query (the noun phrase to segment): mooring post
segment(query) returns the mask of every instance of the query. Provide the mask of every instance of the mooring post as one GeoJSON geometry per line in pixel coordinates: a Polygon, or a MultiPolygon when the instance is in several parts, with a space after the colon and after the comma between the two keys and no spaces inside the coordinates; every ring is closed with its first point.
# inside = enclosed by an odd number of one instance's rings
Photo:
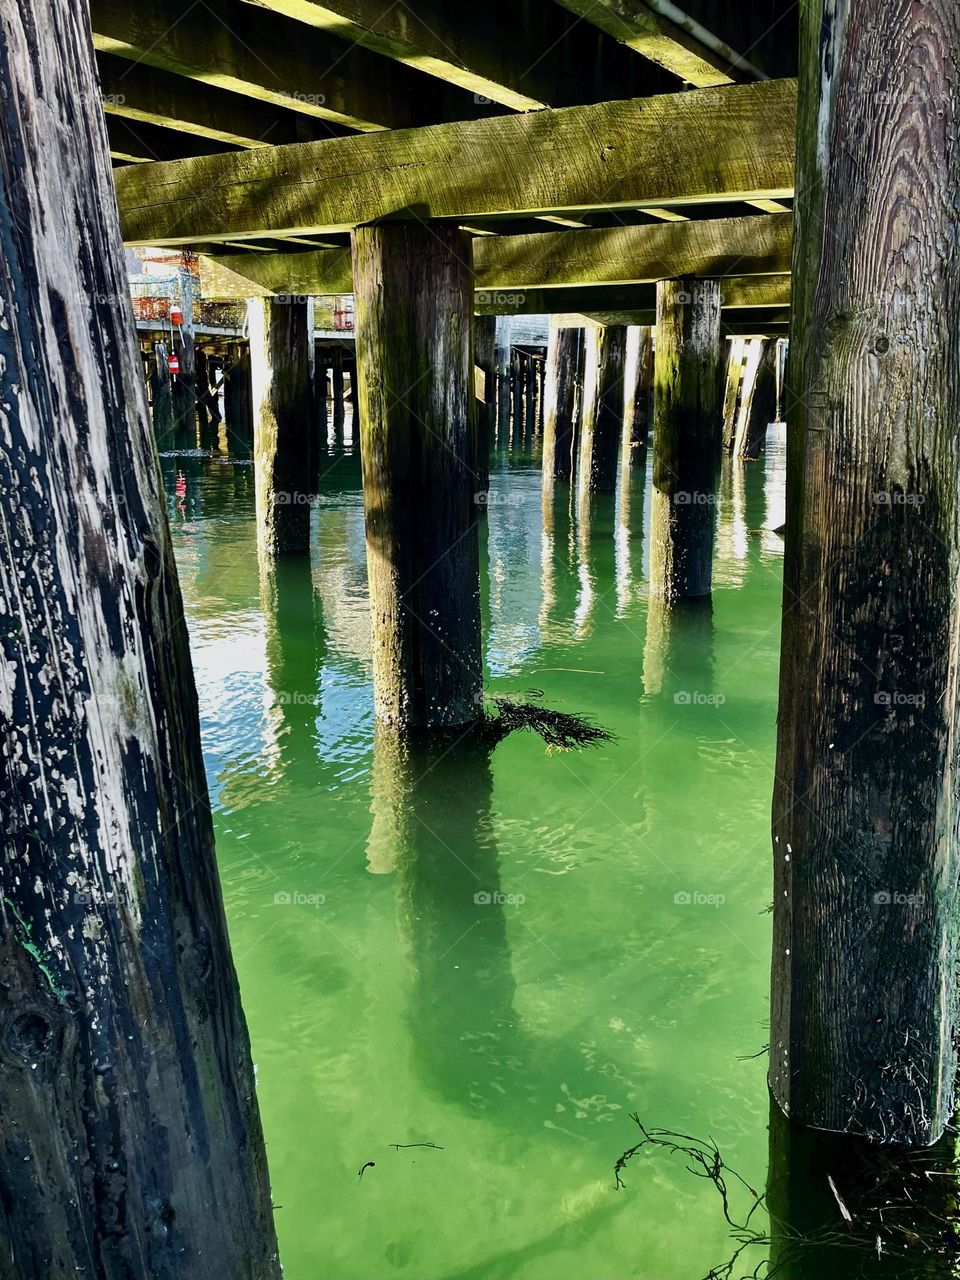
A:
{"type": "Polygon", "coordinates": [[[551,321],[548,339],[544,387],[543,474],[545,484],[552,479],[570,480],[573,470],[575,434],[576,378],[584,336],[584,329],[558,325],[551,321]]]}
{"type": "Polygon", "coordinates": [[[757,459],[764,445],[767,431],[776,414],[777,374],[777,343],[775,339],[757,339],[758,349],[749,384],[745,378],[734,446],[734,455],[743,460],[757,459]]]}
{"type": "Polygon", "coordinates": [[[723,453],[733,452],[736,434],[738,406],[740,402],[741,381],[743,373],[747,344],[744,338],[735,337],[726,341],[726,355],[724,379],[722,442],[723,453]]]}
{"type": "Polygon", "coordinates": [[[721,412],[720,286],[718,280],[688,279],[661,281],[657,286],[653,482],[650,561],[652,595],[670,602],[709,595],[711,591],[717,488],[720,465],[722,423],[721,412]]]}
{"type": "Polygon", "coordinates": [[[311,481],[311,395],[308,348],[309,344],[307,306],[292,295],[287,298],[254,298],[247,301],[247,324],[250,344],[257,527],[258,545],[264,554],[298,553],[308,550],[311,506],[314,491],[311,481]]]}
{"type": "Polygon", "coordinates": [[[477,515],[480,497],[477,479],[474,373],[472,245],[469,235],[452,226],[393,223],[356,227],[352,236],[355,313],[362,437],[361,450],[373,638],[375,707],[378,719],[401,728],[447,728],[471,723],[480,717],[482,678],[477,515]]]}
{"type": "Polygon", "coordinates": [[[278,1280],[280,1274],[252,1062],[224,920],[186,629],[137,353],[87,6],[68,0],[32,0],[30,6],[0,5],[0,147],[5,167],[0,192],[0,356],[4,384],[0,461],[4,548],[0,560],[0,687],[3,691],[3,843],[0,855],[0,1166],[3,1275],[25,1280],[80,1276],[110,1280],[278,1280]]]}
{"type": "Polygon", "coordinates": [[[590,327],[586,333],[586,367],[583,402],[584,408],[580,437],[579,482],[582,491],[611,492],[615,490],[624,412],[624,362],[626,343],[626,325],[590,327]]]}
{"type": "Polygon", "coordinates": [[[788,393],[789,447],[778,747],[773,807],[774,921],[769,1084],[783,1111],[807,1126],[863,1135],[888,1143],[924,1146],[939,1138],[954,1109],[958,1035],[958,666],[960,623],[960,454],[958,450],[960,293],[952,283],[960,279],[960,175],[958,171],[960,11],[955,5],[888,6],[879,0],[840,7],[809,0],[801,8],[797,190],[804,211],[794,239],[791,354],[788,393]]]}
{"type": "Polygon", "coordinates": [[[624,370],[623,458],[626,465],[645,466],[647,452],[647,440],[651,425],[649,413],[651,401],[651,389],[653,369],[653,342],[651,326],[628,326],[626,333],[624,370]]]}
{"type": "Polygon", "coordinates": [[[152,421],[158,450],[163,451],[172,448],[174,423],[172,393],[168,361],[169,353],[165,342],[159,341],[154,344],[150,378],[152,421]]]}

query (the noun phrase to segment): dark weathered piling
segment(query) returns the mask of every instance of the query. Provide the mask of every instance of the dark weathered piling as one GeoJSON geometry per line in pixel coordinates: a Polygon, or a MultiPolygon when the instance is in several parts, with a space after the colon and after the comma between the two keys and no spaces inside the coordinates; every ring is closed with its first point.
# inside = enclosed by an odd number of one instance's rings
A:
{"type": "Polygon", "coordinates": [[[472,251],[469,235],[452,227],[391,223],[358,228],[352,235],[368,569],[373,627],[375,703],[378,719],[405,728],[440,728],[470,723],[479,717],[482,672],[479,601],[478,498],[475,426],[472,251]]]}
{"type": "Polygon", "coordinates": [[[496,345],[495,349],[497,388],[497,444],[499,449],[504,450],[509,449],[510,439],[511,396],[511,359],[509,321],[506,317],[496,317],[496,345]]]}
{"type": "Polygon", "coordinates": [[[646,461],[648,436],[651,428],[653,353],[652,330],[650,326],[630,326],[627,330],[624,363],[623,457],[627,465],[644,466],[646,461]]]}
{"type": "Polygon", "coordinates": [[[811,0],[802,7],[798,181],[804,212],[794,243],[786,548],[777,766],[773,808],[774,918],[770,1084],[780,1106],[801,1124],[918,1146],[936,1140],[953,1112],[958,1034],[958,640],[960,629],[960,457],[955,438],[960,409],[960,210],[958,166],[960,11],[954,4],[835,6],[811,0]]]}
{"type": "Polygon", "coordinates": [[[152,421],[158,450],[163,451],[172,448],[174,422],[171,384],[168,363],[168,350],[165,342],[159,341],[154,344],[150,378],[152,421]]]}
{"type": "Polygon", "coordinates": [[[310,511],[314,490],[311,484],[311,445],[312,399],[309,368],[308,308],[302,301],[264,298],[247,300],[247,317],[250,346],[253,405],[254,451],[258,545],[265,554],[301,553],[309,547],[310,511]]]}
{"type": "Polygon", "coordinates": [[[186,630],[132,326],[105,130],[85,6],[64,0],[0,6],[0,316],[0,367],[3,371],[0,495],[4,511],[0,573],[0,699],[3,709],[3,845],[0,861],[0,1274],[20,1280],[157,1280],[278,1280],[279,1270],[252,1064],[223,915],[186,630]]]}
{"type": "Polygon", "coordinates": [[[475,363],[482,377],[483,390],[482,397],[477,396],[477,471],[481,488],[487,488],[489,481],[489,455],[495,439],[497,410],[495,337],[496,333],[496,316],[475,317],[475,363]]]}
{"type": "Polygon", "coordinates": [[[549,333],[544,386],[543,471],[545,480],[553,479],[570,480],[573,470],[575,437],[576,379],[584,338],[584,329],[551,325],[549,333]]]}
{"type": "Polygon", "coordinates": [[[523,446],[524,395],[524,368],[525,354],[517,347],[512,347],[511,352],[511,388],[512,410],[512,424],[511,447],[518,452],[523,446]]]}
{"type": "Polygon", "coordinates": [[[233,343],[228,346],[224,369],[224,410],[230,449],[234,450],[239,443],[246,450],[251,446],[253,437],[252,391],[250,353],[248,344],[233,343]]]}
{"type": "Polygon", "coordinates": [[[777,343],[775,339],[755,339],[757,347],[744,378],[734,446],[734,455],[742,459],[754,459],[758,457],[763,447],[769,424],[773,421],[776,413],[777,379],[777,343]]]}
{"type": "Polygon", "coordinates": [[[682,279],[660,282],[657,287],[653,484],[651,523],[651,591],[669,602],[709,595],[711,588],[717,490],[721,447],[720,286],[716,280],[682,279]]]}
{"type": "Polygon", "coordinates": [[[344,354],[342,347],[335,347],[331,354],[331,391],[333,426],[335,442],[342,444],[344,439],[345,407],[344,354]]]}
{"type": "Polygon", "coordinates": [[[583,417],[580,436],[579,481],[582,488],[591,492],[610,492],[615,490],[624,412],[624,362],[626,343],[626,325],[611,325],[587,330],[586,336],[586,370],[584,382],[583,417]]]}
{"type": "Polygon", "coordinates": [[[525,372],[524,439],[528,447],[532,444],[533,438],[536,432],[538,419],[537,398],[537,366],[539,362],[531,353],[527,353],[525,372]]]}
{"type": "Polygon", "coordinates": [[[195,445],[198,421],[196,390],[196,352],[194,334],[194,284],[192,275],[189,270],[181,269],[179,276],[181,283],[180,305],[183,319],[181,324],[173,326],[172,347],[179,360],[179,371],[172,379],[173,409],[178,442],[182,446],[190,447],[195,445]]]}

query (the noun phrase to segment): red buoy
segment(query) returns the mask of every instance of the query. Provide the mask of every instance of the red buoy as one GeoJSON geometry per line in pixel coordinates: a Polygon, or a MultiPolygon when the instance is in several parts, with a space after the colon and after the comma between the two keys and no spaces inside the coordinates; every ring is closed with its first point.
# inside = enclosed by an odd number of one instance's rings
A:
{"type": "Polygon", "coordinates": [[[170,316],[171,323],[178,326],[183,324],[183,313],[179,304],[171,303],[170,316]]]}
{"type": "Polygon", "coordinates": [[[168,370],[171,375],[177,375],[180,371],[180,365],[179,356],[175,353],[171,353],[168,357],[168,370]]]}

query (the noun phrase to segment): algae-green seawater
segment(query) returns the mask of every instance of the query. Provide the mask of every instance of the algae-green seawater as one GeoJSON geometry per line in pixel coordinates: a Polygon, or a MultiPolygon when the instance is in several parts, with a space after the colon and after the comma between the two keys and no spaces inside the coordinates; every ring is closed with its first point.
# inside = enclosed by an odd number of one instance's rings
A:
{"type": "Polygon", "coordinates": [[[781,584],[785,453],[776,427],[760,462],[726,468],[721,489],[712,606],[666,616],[648,599],[649,470],[626,469],[617,494],[596,498],[587,517],[560,485],[545,507],[538,458],[495,453],[480,548],[487,691],[587,715],[617,736],[599,749],[551,754],[536,736],[517,732],[489,751],[469,741],[407,751],[374,730],[360,463],[350,444],[325,458],[309,556],[262,566],[257,559],[252,466],[223,454],[161,458],[200,699],[203,743],[230,934],[252,1040],[286,1280],[462,1280],[516,1277],[520,1280],[696,1280],[733,1252],[716,1189],[661,1150],[636,1157],[615,1189],[614,1162],[640,1136],[631,1118],[716,1141],[726,1160],[761,1190],[767,1171],[766,1057],[770,919],[769,808],[774,760],[781,584]]]}

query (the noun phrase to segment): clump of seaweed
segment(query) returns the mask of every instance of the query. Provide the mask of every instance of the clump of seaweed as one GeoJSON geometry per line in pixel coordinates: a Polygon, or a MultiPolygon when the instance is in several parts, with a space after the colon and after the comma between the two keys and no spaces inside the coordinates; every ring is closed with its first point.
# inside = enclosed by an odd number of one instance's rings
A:
{"type": "MultiPolygon", "coordinates": [[[[491,712],[485,709],[483,730],[494,742],[498,742],[514,731],[531,731],[539,735],[547,745],[548,752],[563,751],[593,747],[615,740],[615,735],[591,722],[588,718],[551,709],[529,702],[499,696],[486,699],[487,703],[495,709],[491,712]]],[[[528,690],[528,697],[543,697],[542,690],[528,690]]]]}

